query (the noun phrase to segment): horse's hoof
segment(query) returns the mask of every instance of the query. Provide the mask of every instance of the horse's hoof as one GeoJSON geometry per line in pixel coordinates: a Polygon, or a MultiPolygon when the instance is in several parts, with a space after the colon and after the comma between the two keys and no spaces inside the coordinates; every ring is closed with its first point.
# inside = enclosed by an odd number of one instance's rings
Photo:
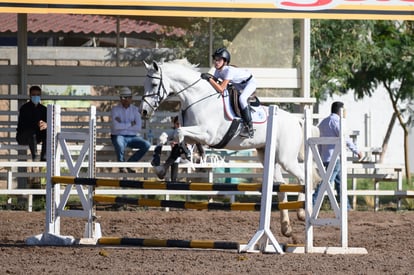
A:
{"type": "Polygon", "coordinates": [[[281,227],[281,233],[286,237],[291,237],[292,235],[292,229],[289,223],[287,222],[282,222],[281,227]]]}
{"type": "Polygon", "coordinates": [[[303,209],[298,209],[297,212],[297,216],[300,221],[305,221],[306,217],[305,210],[303,209]]]}
{"type": "Polygon", "coordinates": [[[166,174],[166,168],[165,170],[164,166],[156,166],[154,167],[153,168],[155,173],[159,179],[164,179],[166,174]]]}

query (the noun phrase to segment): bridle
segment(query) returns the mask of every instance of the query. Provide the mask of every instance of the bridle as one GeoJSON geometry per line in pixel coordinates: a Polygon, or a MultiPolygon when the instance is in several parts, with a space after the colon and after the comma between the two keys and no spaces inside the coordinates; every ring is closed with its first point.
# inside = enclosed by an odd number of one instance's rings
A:
{"type": "Polygon", "coordinates": [[[162,79],[162,74],[160,66],[159,68],[160,72],[160,76],[159,77],[155,76],[152,76],[148,74],[146,75],[148,78],[155,79],[159,79],[160,81],[157,92],[152,94],[144,95],[142,97],[142,101],[146,103],[147,105],[151,107],[152,111],[154,111],[159,107],[160,103],[161,102],[166,98],[168,97],[168,94],[164,86],[162,79]],[[157,97],[157,99],[159,100],[155,101],[154,105],[150,104],[151,103],[146,100],[147,97],[157,97]],[[162,92],[161,90],[162,88],[162,92]]]}
{"type": "MultiPolygon", "coordinates": [[[[158,79],[160,82],[158,86],[157,92],[155,93],[144,95],[142,97],[142,101],[144,102],[154,111],[159,107],[162,101],[173,95],[177,95],[184,92],[185,91],[194,86],[202,79],[200,78],[184,88],[174,94],[172,93],[168,93],[165,87],[163,82],[163,78],[162,74],[161,67],[158,67],[160,76],[154,76],[147,74],[146,76],[149,78],[154,79],[158,79]],[[148,97],[156,97],[157,99],[153,105],[146,99],[148,97]]],[[[217,94],[217,91],[216,93],[206,96],[192,103],[184,109],[181,111],[184,113],[191,107],[196,104],[208,98],[217,94]]]]}

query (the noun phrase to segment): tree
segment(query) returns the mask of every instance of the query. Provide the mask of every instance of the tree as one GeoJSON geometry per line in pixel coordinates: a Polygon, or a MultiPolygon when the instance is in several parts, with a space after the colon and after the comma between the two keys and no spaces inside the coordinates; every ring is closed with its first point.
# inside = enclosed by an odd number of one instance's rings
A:
{"type": "MultiPolygon", "coordinates": [[[[414,95],[414,21],[351,21],[315,20],[312,24],[312,53],[313,57],[312,70],[312,91],[315,96],[322,99],[328,94],[337,93],[343,93],[353,90],[358,98],[371,95],[381,84],[387,91],[394,113],[387,131],[391,131],[393,123],[397,120],[402,128],[404,135],[404,154],[406,178],[410,181],[408,149],[409,145],[408,140],[409,128],[413,126],[414,111],[411,107],[414,95]]],[[[383,154],[386,148],[387,141],[383,142],[383,154]]],[[[386,137],[391,135],[387,132],[386,137]]]]}

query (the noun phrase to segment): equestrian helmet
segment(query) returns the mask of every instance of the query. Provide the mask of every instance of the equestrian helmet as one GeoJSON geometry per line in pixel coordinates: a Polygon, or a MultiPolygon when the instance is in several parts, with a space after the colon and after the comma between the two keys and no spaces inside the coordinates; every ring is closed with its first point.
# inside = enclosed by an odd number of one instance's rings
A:
{"type": "Polygon", "coordinates": [[[213,59],[217,57],[218,57],[222,58],[226,60],[229,65],[231,57],[231,56],[229,52],[228,52],[226,48],[219,48],[214,52],[213,56],[212,54],[213,59]]]}

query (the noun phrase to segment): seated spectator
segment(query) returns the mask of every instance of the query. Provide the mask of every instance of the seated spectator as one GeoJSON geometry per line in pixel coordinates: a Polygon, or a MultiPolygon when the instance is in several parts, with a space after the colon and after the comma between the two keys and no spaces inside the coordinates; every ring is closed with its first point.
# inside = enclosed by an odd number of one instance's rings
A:
{"type": "MultiPolygon", "coordinates": [[[[124,156],[126,147],[138,149],[128,160],[128,162],[138,162],[147,152],[152,144],[140,137],[140,133],[142,124],[139,108],[132,104],[132,93],[130,89],[126,87],[124,87],[119,90],[120,103],[111,109],[111,138],[116,154],[117,159],[120,163],[126,161],[124,156]]],[[[120,173],[135,173],[134,169],[128,168],[121,168],[120,173]]]]}
{"type": "Polygon", "coordinates": [[[31,86],[29,90],[30,100],[22,105],[19,111],[16,139],[19,145],[28,145],[30,150],[33,162],[36,158],[37,154],[37,143],[42,145],[41,149],[40,160],[42,161],[46,161],[46,140],[47,118],[47,108],[40,103],[41,99],[41,88],[38,86],[31,86]]]}

